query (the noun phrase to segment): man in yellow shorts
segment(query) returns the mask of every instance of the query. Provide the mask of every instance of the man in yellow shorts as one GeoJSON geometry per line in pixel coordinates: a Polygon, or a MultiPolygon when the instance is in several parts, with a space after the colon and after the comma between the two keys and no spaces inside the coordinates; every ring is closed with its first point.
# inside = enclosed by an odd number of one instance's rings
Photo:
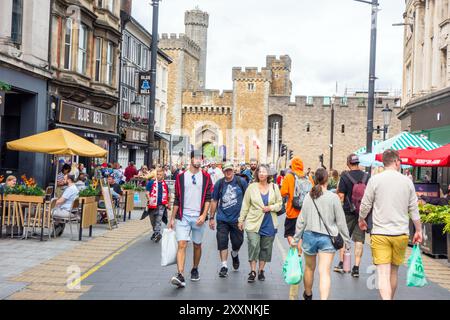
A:
{"type": "Polygon", "coordinates": [[[413,221],[416,231],[413,238],[414,243],[422,243],[422,229],[418,207],[418,201],[413,183],[410,179],[400,173],[401,161],[398,152],[394,150],[386,150],[383,154],[383,160],[385,171],[372,177],[368,182],[360,208],[359,223],[361,230],[367,230],[365,219],[372,208],[373,212],[373,227],[371,233],[371,246],[373,261],[377,268],[378,284],[379,291],[383,300],[393,300],[397,287],[399,266],[404,263],[409,234],[409,218],[413,221]]]}

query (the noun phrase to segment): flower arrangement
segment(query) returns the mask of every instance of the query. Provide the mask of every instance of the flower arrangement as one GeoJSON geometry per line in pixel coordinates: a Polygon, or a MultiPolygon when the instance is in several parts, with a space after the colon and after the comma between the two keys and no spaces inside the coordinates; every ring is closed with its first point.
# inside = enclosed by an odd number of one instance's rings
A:
{"type": "Polygon", "coordinates": [[[141,119],[143,124],[148,124],[149,123],[148,118],[143,118],[141,119]]]}
{"type": "Polygon", "coordinates": [[[139,122],[140,121],[140,117],[132,117],[132,121],[135,122],[139,122]]]}
{"type": "Polygon", "coordinates": [[[79,192],[79,197],[90,197],[99,196],[100,194],[100,190],[98,189],[99,181],[99,180],[94,177],[91,181],[91,182],[87,188],[79,192]]]}
{"type": "Polygon", "coordinates": [[[34,178],[27,178],[26,175],[22,175],[21,178],[22,182],[14,187],[13,188],[9,187],[5,187],[5,194],[18,195],[39,196],[44,196],[45,194],[44,190],[37,186],[37,184],[34,178]]]}
{"type": "Polygon", "coordinates": [[[124,112],[122,115],[123,118],[126,119],[130,119],[131,118],[131,114],[127,112],[124,112]]]}

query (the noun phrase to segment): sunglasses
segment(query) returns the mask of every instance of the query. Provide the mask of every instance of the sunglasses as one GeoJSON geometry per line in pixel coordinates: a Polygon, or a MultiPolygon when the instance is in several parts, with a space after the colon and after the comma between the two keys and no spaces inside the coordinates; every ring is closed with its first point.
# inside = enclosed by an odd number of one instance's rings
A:
{"type": "Polygon", "coordinates": [[[192,184],[195,185],[197,184],[196,178],[193,174],[192,179],[192,184]]]}

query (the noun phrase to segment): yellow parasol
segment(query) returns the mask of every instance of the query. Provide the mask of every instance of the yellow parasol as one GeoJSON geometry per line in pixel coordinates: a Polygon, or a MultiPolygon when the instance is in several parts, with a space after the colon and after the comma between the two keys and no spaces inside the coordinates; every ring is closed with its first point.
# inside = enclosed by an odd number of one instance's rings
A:
{"type": "Polygon", "coordinates": [[[104,157],[107,155],[108,151],[69,131],[62,129],[55,129],[53,130],[41,133],[31,136],[9,142],[7,142],[7,148],[11,150],[19,151],[44,153],[58,155],[75,155],[89,157],[104,157]]]}

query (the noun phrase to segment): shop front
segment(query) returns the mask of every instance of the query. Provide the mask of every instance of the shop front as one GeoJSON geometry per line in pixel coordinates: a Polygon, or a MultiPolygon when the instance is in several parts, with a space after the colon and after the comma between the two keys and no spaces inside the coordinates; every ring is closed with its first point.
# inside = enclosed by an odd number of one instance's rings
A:
{"type": "Polygon", "coordinates": [[[75,102],[62,100],[59,106],[58,117],[55,127],[65,128],[77,134],[104,149],[109,151],[106,158],[79,158],[78,162],[84,164],[86,168],[90,171],[94,169],[96,165],[106,162],[114,161],[116,152],[116,148],[119,136],[116,132],[117,130],[117,116],[102,110],[93,109],[93,107],[75,102]]]}
{"type": "Polygon", "coordinates": [[[128,127],[121,129],[121,143],[119,144],[118,155],[118,162],[123,168],[127,167],[129,162],[132,161],[135,163],[137,169],[139,169],[145,164],[146,158],[145,154],[148,147],[147,144],[147,138],[148,134],[146,130],[138,128],[128,127]]]}
{"type": "Polygon", "coordinates": [[[47,78],[36,75],[19,70],[0,65],[0,175],[15,175],[19,177],[23,174],[34,177],[39,184],[44,185],[47,172],[49,159],[46,155],[34,153],[11,151],[6,148],[6,142],[18,139],[27,136],[42,132],[47,130],[47,78]]]}

